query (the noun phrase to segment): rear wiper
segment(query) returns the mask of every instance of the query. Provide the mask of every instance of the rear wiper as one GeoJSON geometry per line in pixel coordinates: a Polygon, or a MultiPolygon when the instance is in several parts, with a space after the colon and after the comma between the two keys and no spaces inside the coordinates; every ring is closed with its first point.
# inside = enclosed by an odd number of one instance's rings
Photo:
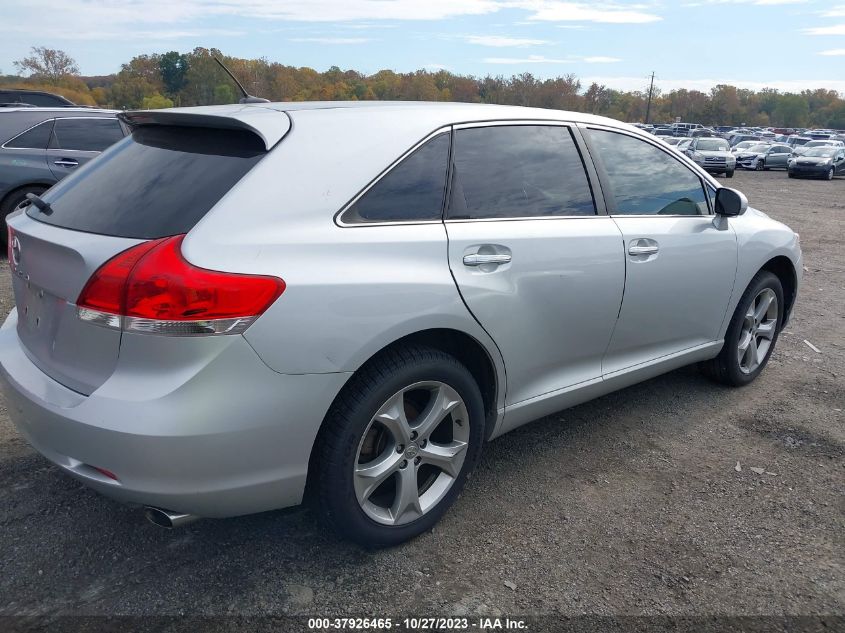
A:
{"type": "Polygon", "coordinates": [[[41,212],[46,215],[50,215],[53,211],[53,210],[49,203],[45,201],[37,195],[32,193],[27,193],[26,197],[32,205],[36,206],[39,210],[41,212]]]}

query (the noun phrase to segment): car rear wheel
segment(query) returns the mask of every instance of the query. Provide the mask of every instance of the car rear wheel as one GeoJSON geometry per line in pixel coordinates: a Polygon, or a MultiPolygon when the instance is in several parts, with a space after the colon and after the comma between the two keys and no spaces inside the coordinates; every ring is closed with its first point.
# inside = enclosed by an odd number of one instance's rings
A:
{"type": "Polygon", "coordinates": [[[316,499],[321,515],[341,535],[366,546],[391,546],[410,539],[429,529],[441,518],[457,497],[480,454],[484,425],[484,406],[479,388],[469,371],[454,357],[433,348],[410,346],[389,351],[365,365],[347,384],[327,415],[318,440],[316,468],[316,499]]]}
{"type": "Polygon", "coordinates": [[[0,204],[0,217],[2,217],[2,233],[0,233],[0,244],[4,250],[7,244],[7,237],[6,217],[17,209],[19,205],[26,201],[26,195],[30,193],[38,195],[46,191],[46,187],[40,186],[29,186],[17,190],[8,195],[0,204]]]}
{"type": "Polygon", "coordinates": [[[750,383],[762,372],[775,348],[784,314],[784,303],[782,286],[779,278],[769,271],[760,271],[753,279],[739,301],[726,333],[723,347],[717,358],[699,364],[704,373],[716,381],[732,386],[743,386],[750,383]]]}

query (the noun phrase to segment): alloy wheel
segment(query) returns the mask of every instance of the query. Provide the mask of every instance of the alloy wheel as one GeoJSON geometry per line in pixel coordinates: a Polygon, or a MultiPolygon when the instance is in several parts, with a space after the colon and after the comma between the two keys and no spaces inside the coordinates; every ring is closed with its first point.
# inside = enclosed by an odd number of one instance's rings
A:
{"type": "Polygon", "coordinates": [[[740,370],[746,374],[751,374],[764,362],[771,349],[772,343],[776,330],[779,312],[777,297],[772,289],[764,287],[750,304],[744,318],[737,349],[737,354],[740,370]]]}
{"type": "Polygon", "coordinates": [[[360,507],[370,519],[384,525],[403,525],[418,519],[437,505],[446,495],[461,473],[470,440],[470,425],[467,406],[455,389],[440,381],[424,381],[407,386],[389,398],[378,410],[369,423],[358,446],[353,473],[355,494],[360,507]]]}

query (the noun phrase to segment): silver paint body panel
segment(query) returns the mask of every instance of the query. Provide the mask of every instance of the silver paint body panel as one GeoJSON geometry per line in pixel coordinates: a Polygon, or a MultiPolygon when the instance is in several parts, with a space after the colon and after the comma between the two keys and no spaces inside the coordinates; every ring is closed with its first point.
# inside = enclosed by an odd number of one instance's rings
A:
{"type": "MultiPolygon", "coordinates": [[[[282,103],[201,108],[148,115],[160,124],[216,125],[229,116],[231,127],[254,130],[271,150],[185,237],[182,254],[195,265],[215,270],[280,276],[288,289],[243,335],[185,338],[133,334],[93,333],[67,321],[74,299],[97,266],[136,241],[89,235],[39,224],[23,215],[9,220],[34,253],[42,240],[43,262],[32,264],[38,287],[57,297],[52,315],[57,321],[53,336],[34,336],[14,310],[0,332],[0,374],[14,422],[31,444],[66,471],[113,498],[204,516],[229,516],[297,504],[302,498],[314,441],[327,410],[350,376],[376,353],[405,336],[432,329],[455,330],[477,341],[491,359],[496,375],[492,438],[544,415],[719,353],[730,316],[751,278],[773,257],[787,257],[800,280],[803,265],[796,234],[754,209],[737,218],[608,217],[598,188],[599,215],[592,217],[342,226],[336,215],[419,141],[449,126],[479,122],[533,121],[611,127],[656,145],[652,137],[624,124],[589,115],[524,108],[459,104],[282,103]],[[484,245],[512,260],[495,266],[464,264],[463,257],[484,245]],[[657,256],[629,256],[629,242],[643,238],[660,244],[657,256]],[[118,485],[85,465],[107,468],[122,477],[118,485]]],[[[713,189],[721,185],[684,156],[677,158],[713,189]]],[[[16,279],[18,297],[27,296],[16,279]]]]}

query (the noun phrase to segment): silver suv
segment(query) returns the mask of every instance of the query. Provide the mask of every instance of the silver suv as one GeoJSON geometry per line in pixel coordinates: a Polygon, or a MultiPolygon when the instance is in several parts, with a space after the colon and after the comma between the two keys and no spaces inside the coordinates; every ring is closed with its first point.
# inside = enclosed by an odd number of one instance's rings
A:
{"type": "Polygon", "coordinates": [[[200,517],[227,517],[299,504],[307,496],[343,535],[366,544],[396,544],[429,529],[456,500],[486,441],[547,414],[694,362],[723,384],[746,386],[762,372],[796,300],[802,267],[797,233],[747,206],[745,199],[648,134],[610,119],[566,112],[500,106],[363,102],[241,105],[125,113],[120,117],[134,132],[9,219],[10,257],[16,305],[0,332],[0,360],[10,416],[32,445],[66,472],[112,498],[144,505],[151,520],[169,527],[200,517]]]}

